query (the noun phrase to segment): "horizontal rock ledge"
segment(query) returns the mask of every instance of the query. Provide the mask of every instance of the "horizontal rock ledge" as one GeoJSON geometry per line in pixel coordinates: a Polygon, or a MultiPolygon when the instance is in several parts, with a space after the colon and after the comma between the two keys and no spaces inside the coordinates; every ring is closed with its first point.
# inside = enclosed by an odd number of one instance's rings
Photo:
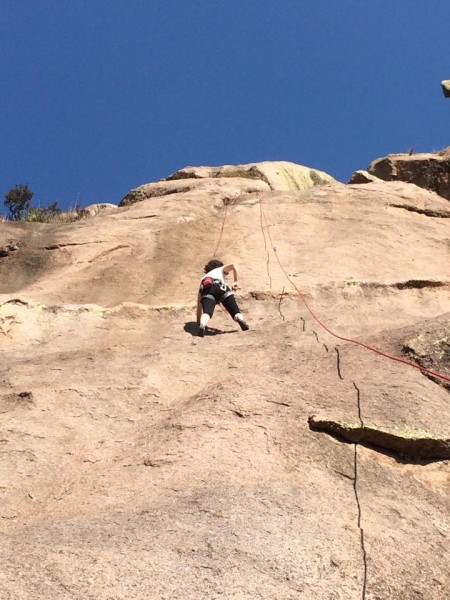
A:
{"type": "Polygon", "coordinates": [[[450,439],[442,438],[429,433],[405,429],[388,431],[372,425],[366,425],[342,423],[336,420],[320,419],[315,416],[310,416],[308,422],[310,429],[314,431],[324,432],[335,437],[341,438],[348,442],[370,446],[391,452],[401,457],[407,457],[419,460],[424,459],[443,460],[450,459],[450,439]]]}

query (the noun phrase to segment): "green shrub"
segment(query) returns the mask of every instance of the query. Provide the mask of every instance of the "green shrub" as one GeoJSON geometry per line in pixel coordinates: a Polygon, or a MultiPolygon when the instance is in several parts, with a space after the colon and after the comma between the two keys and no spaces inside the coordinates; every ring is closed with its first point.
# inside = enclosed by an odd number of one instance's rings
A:
{"type": "Polygon", "coordinates": [[[51,223],[64,223],[76,221],[80,218],[80,208],[77,204],[69,209],[67,212],[63,212],[57,205],[57,201],[47,206],[41,206],[35,207],[31,206],[31,200],[33,193],[27,184],[19,184],[7,192],[4,203],[10,214],[6,216],[0,215],[0,221],[15,220],[23,220],[28,222],[51,223]]]}
{"type": "Polygon", "coordinates": [[[8,209],[13,220],[21,220],[24,214],[29,210],[31,203],[31,198],[33,197],[33,193],[27,184],[19,184],[12,188],[5,194],[4,206],[8,209]]]}
{"type": "Polygon", "coordinates": [[[29,208],[25,216],[25,221],[30,222],[38,222],[42,223],[55,222],[59,221],[59,218],[62,213],[61,209],[57,208],[57,203],[56,201],[47,207],[36,207],[29,208]]]}

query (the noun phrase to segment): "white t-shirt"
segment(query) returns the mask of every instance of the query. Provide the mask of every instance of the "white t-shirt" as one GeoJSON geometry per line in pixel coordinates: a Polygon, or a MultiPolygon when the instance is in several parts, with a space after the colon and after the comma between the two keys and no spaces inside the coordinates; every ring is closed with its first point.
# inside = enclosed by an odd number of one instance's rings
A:
{"type": "Polygon", "coordinates": [[[220,267],[213,269],[207,273],[205,273],[201,279],[202,282],[205,277],[210,277],[214,279],[220,280],[223,284],[226,284],[225,280],[225,276],[223,271],[223,267],[220,267]]]}

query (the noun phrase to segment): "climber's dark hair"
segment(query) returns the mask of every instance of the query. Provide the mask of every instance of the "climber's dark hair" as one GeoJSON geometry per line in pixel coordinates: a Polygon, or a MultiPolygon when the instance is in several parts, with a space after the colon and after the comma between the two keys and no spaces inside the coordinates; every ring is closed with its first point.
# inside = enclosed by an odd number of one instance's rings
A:
{"type": "Polygon", "coordinates": [[[214,259],[212,259],[205,265],[204,269],[204,273],[207,273],[212,270],[216,268],[224,266],[224,264],[222,261],[214,259]]]}

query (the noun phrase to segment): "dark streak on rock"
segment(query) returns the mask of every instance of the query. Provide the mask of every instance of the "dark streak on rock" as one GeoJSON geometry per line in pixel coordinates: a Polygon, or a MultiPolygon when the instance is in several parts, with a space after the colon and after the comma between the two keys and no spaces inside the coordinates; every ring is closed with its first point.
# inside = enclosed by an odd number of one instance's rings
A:
{"type": "Polygon", "coordinates": [[[29,407],[34,404],[33,392],[29,391],[22,392],[16,393],[11,393],[0,397],[0,414],[4,414],[13,410],[19,407],[29,407]]]}
{"type": "Polygon", "coordinates": [[[396,282],[387,284],[376,282],[364,282],[352,281],[347,283],[346,285],[357,285],[363,289],[375,290],[382,289],[387,289],[385,290],[394,289],[402,290],[413,289],[436,288],[446,288],[450,289],[450,281],[424,280],[408,280],[401,282],[396,282]]]}
{"type": "Polygon", "coordinates": [[[427,280],[407,280],[409,281],[395,283],[393,286],[394,287],[401,290],[406,289],[421,289],[429,287],[431,288],[440,287],[444,287],[448,285],[448,283],[439,281],[427,280]]]}
{"type": "Polygon", "coordinates": [[[238,416],[240,418],[245,418],[246,416],[246,415],[239,411],[240,410],[234,409],[231,411],[238,416]]]}
{"type": "Polygon", "coordinates": [[[270,400],[266,400],[267,402],[279,405],[281,406],[290,407],[291,405],[287,403],[279,401],[270,400]]]}
{"type": "Polygon", "coordinates": [[[429,217],[442,218],[450,218],[450,211],[438,210],[422,209],[408,205],[400,204],[388,204],[388,206],[404,209],[408,211],[413,212],[424,215],[429,217]]]}
{"type": "Polygon", "coordinates": [[[333,470],[334,472],[351,481],[355,480],[353,479],[355,478],[351,475],[348,475],[338,470],[334,469],[333,470]]]}
{"type": "Polygon", "coordinates": [[[140,220],[142,219],[155,218],[160,216],[156,214],[152,214],[150,215],[141,216],[135,217],[129,217],[128,220],[140,220]]]}

